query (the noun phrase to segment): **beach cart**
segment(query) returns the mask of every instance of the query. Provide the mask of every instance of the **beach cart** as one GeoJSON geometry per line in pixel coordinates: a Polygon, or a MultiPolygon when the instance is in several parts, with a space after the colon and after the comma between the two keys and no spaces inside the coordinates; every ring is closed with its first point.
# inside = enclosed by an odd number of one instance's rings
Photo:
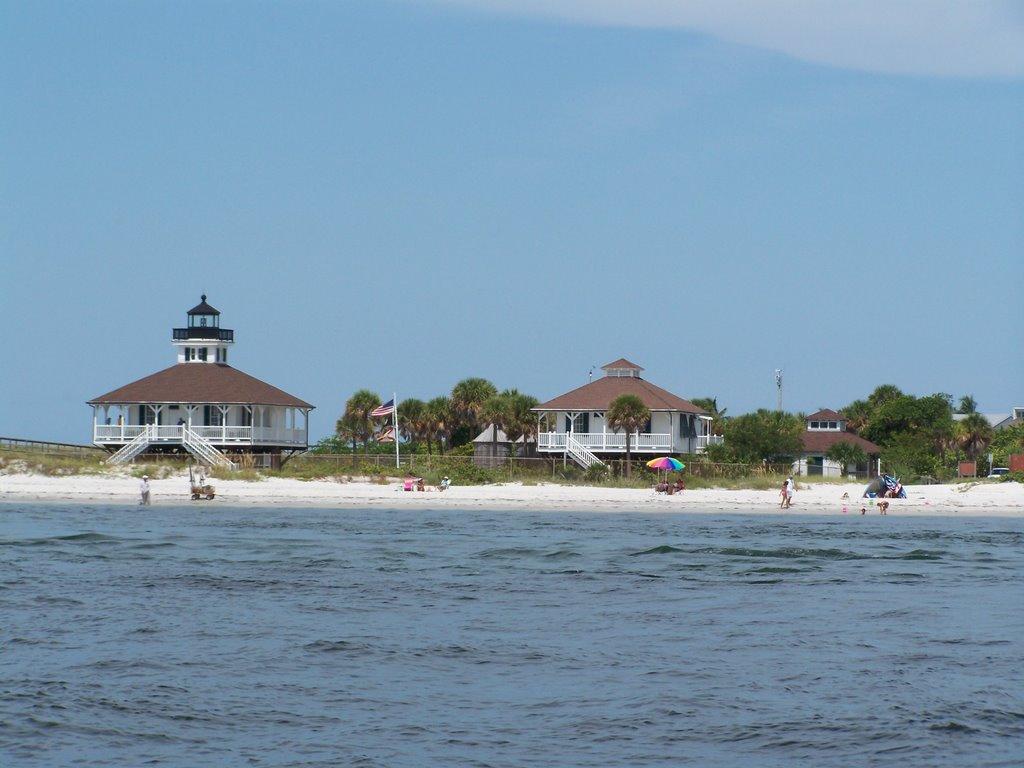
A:
{"type": "Polygon", "coordinates": [[[214,487],[206,482],[204,474],[200,473],[198,481],[193,467],[190,463],[189,467],[191,500],[198,500],[204,497],[208,500],[215,499],[215,491],[214,487]]]}

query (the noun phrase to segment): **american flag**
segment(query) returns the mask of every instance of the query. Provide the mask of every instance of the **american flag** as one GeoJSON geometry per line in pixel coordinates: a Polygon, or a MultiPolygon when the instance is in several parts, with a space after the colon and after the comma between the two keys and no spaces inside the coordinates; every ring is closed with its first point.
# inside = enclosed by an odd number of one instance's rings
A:
{"type": "Polygon", "coordinates": [[[371,412],[371,417],[382,417],[391,415],[394,410],[394,399],[392,399],[387,402],[379,406],[372,411],[371,412]]]}

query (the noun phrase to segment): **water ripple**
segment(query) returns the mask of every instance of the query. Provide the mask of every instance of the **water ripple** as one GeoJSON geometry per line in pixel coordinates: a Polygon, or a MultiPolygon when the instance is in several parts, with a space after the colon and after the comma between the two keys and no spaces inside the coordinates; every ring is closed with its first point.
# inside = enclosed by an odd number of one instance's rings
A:
{"type": "Polygon", "coordinates": [[[138,765],[379,766],[759,766],[1016,765],[1024,728],[1024,614],[1018,609],[1024,570],[1024,521],[724,516],[297,509],[80,507],[0,505],[0,762],[2,766],[138,765]]]}

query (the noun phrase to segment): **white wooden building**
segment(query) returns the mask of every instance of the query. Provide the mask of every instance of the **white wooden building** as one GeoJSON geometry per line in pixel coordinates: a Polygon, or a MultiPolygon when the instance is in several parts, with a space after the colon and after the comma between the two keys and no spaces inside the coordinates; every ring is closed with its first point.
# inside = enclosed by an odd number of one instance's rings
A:
{"type": "Polygon", "coordinates": [[[846,418],[842,414],[830,409],[822,409],[806,417],[805,422],[806,429],[802,436],[803,452],[793,463],[793,473],[803,476],[814,476],[837,477],[856,474],[870,476],[877,475],[878,460],[881,450],[879,446],[860,436],[848,431],[846,418]],[[828,458],[828,451],[840,441],[860,447],[865,453],[867,461],[858,466],[852,464],[845,466],[828,458]]]}
{"type": "Polygon", "coordinates": [[[172,329],[172,341],[177,359],[174,365],[88,401],[93,411],[93,443],[114,452],[111,461],[121,463],[147,452],[189,452],[208,464],[227,464],[227,453],[239,453],[281,455],[308,449],[308,416],[315,406],[228,365],[228,353],[234,342],[234,331],[220,327],[220,312],[207,303],[205,294],[200,304],[187,312],[187,327],[172,329]]]}
{"type": "Polygon", "coordinates": [[[608,458],[623,458],[626,450],[626,435],[608,427],[606,412],[617,397],[628,394],[637,396],[652,413],[644,428],[630,437],[630,449],[632,453],[649,456],[703,453],[709,443],[720,442],[721,438],[711,434],[711,417],[700,407],[642,378],[641,367],[625,359],[620,359],[602,367],[604,375],[585,385],[552,399],[534,408],[540,420],[537,449],[541,455],[559,454],[585,467],[608,458]]]}

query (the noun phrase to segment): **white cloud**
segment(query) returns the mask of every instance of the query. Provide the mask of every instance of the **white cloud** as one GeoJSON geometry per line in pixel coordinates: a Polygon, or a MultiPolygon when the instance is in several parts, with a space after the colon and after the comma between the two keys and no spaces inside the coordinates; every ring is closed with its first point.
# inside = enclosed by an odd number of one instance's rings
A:
{"type": "Polygon", "coordinates": [[[726,41],[781,52],[804,61],[866,71],[901,74],[976,77],[1019,77],[1024,75],[1024,3],[1019,0],[426,0],[511,15],[547,17],[594,25],[689,29],[726,41]]]}

